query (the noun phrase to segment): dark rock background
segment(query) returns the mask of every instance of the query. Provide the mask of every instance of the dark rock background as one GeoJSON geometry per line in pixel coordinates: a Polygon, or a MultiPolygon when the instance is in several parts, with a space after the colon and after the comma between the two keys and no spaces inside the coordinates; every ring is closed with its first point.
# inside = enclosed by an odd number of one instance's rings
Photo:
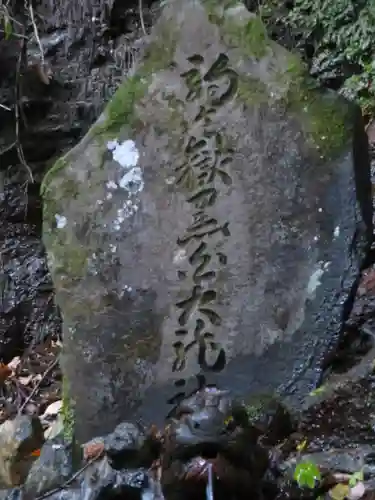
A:
{"type": "MultiPolygon", "coordinates": [[[[77,8],[75,2],[35,2],[33,13],[43,51],[44,64],[41,63],[39,44],[35,38],[30,12],[21,3],[11,2],[8,12],[11,16],[12,32],[8,40],[0,29],[0,285],[0,361],[7,363],[27,347],[51,334],[60,335],[61,320],[53,298],[53,290],[41,239],[42,207],[39,191],[42,176],[54,160],[74,145],[88,130],[125,76],[137,52],[137,43],[143,35],[137,1],[117,1],[107,3],[82,2],[77,8]]],[[[143,1],[143,18],[145,25],[149,25],[155,12],[150,10],[152,0],[143,1]]]]}

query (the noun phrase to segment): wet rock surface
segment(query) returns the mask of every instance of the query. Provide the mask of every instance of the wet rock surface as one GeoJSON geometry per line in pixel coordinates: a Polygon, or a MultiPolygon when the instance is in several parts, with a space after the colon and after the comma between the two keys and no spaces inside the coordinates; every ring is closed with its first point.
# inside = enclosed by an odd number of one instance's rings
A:
{"type": "MultiPolygon", "coordinates": [[[[364,399],[360,391],[353,397],[353,387],[346,388],[350,393],[339,392],[329,401],[304,413],[297,422],[277,399],[270,395],[251,396],[246,403],[238,401],[230,392],[210,386],[202,389],[182,401],[162,428],[145,428],[132,422],[122,422],[108,436],[98,437],[82,446],[78,461],[73,459],[73,447],[60,437],[45,441],[37,458],[29,463],[22,486],[0,492],[0,498],[30,500],[49,498],[56,500],[73,499],[150,499],[181,500],[193,497],[199,500],[230,498],[234,500],[246,497],[263,500],[315,498],[362,469],[368,485],[375,474],[373,442],[365,439],[368,433],[363,425],[374,407],[371,403],[361,409],[355,399],[364,399]],[[301,489],[295,479],[295,470],[299,463],[315,463],[320,471],[322,479],[315,489],[301,489]],[[343,419],[341,399],[346,402],[347,419],[343,419]],[[303,450],[298,446],[302,439],[305,443],[303,450]],[[341,429],[351,429],[346,431],[346,441],[341,429]],[[273,438],[272,443],[266,440],[271,434],[273,438]]],[[[370,389],[363,384],[363,390],[370,389]]]]}
{"type": "MultiPolygon", "coordinates": [[[[12,167],[4,172],[4,183],[3,190],[0,194],[0,216],[2,221],[0,235],[0,243],[2,250],[1,287],[2,299],[0,303],[0,359],[7,364],[15,356],[22,354],[26,346],[34,344],[59,331],[61,327],[60,317],[53,299],[53,287],[46,260],[45,251],[40,237],[41,229],[42,206],[38,191],[39,186],[27,182],[21,183],[19,178],[16,174],[17,168],[12,167]]],[[[0,165],[4,165],[2,158],[0,165]]]]}
{"type": "MultiPolygon", "coordinates": [[[[208,482],[215,492],[215,498],[243,498],[244,491],[254,498],[263,498],[264,491],[271,492],[270,486],[274,480],[272,475],[265,476],[270,467],[268,449],[257,442],[258,433],[250,423],[238,420],[238,409],[243,406],[232,397],[229,392],[210,387],[202,390],[183,401],[176,409],[174,416],[166,422],[166,427],[156,432],[155,427],[147,430],[130,422],[123,422],[110,434],[87,443],[83,447],[82,466],[73,467],[72,448],[59,437],[46,441],[28,472],[27,478],[22,487],[2,492],[5,498],[35,499],[47,494],[55,500],[69,498],[77,499],[148,498],[183,499],[192,494],[198,499],[206,498],[206,490],[208,482]]],[[[254,407],[261,418],[260,405],[258,401],[254,407]]],[[[265,409],[262,421],[268,421],[265,409]]],[[[265,433],[270,429],[264,427],[265,433]]]]}
{"type": "MultiPolygon", "coordinates": [[[[33,463],[29,462],[28,467],[24,468],[25,475],[20,482],[24,483],[22,487],[0,492],[7,498],[18,498],[34,500],[45,495],[55,499],[73,498],[82,499],[141,498],[141,491],[149,489],[148,469],[153,461],[153,454],[148,454],[138,449],[140,458],[136,467],[132,461],[134,453],[133,441],[135,425],[128,423],[123,423],[112,435],[108,435],[104,441],[113,444],[108,449],[110,454],[103,455],[101,447],[98,453],[94,450],[91,443],[85,444],[85,449],[91,449],[90,456],[85,456],[86,461],[78,472],[75,464],[74,451],[71,444],[66,444],[61,436],[46,441],[44,445],[38,443],[39,456],[33,459],[33,463]],[[127,455],[130,459],[124,463],[122,454],[127,455]],[[123,438],[121,447],[118,441],[119,433],[123,438]],[[116,440],[116,455],[113,454],[113,445],[116,440]],[[127,435],[125,429],[129,431],[127,435]],[[144,465],[140,465],[141,461],[144,465]]],[[[138,428],[137,433],[138,439],[145,440],[143,433],[138,428]]],[[[24,452],[27,457],[31,450],[24,447],[24,452]]],[[[19,460],[18,454],[11,459],[19,460]]],[[[14,436],[9,436],[9,440],[14,440],[14,436]]],[[[9,425],[13,424],[9,420],[9,425]]],[[[32,451],[36,450],[32,446],[32,451]]]]}
{"type": "Polygon", "coordinates": [[[48,440],[40,450],[40,454],[33,464],[30,470],[24,485],[24,494],[25,498],[35,498],[40,495],[59,486],[68,480],[72,473],[72,456],[71,451],[64,445],[64,441],[61,437],[48,440]]]}
{"type": "Polygon", "coordinates": [[[233,413],[236,419],[246,425],[251,425],[261,438],[263,444],[270,446],[274,446],[281,440],[288,437],[296,428],[296,418],[280,399],[270,394],[257,395],[240,400],[236,402],[233,409],[233,413]]]}
{"type": "Polygon", "coordinates": [[[21,484],[25,480],[28,469],[33,459],[32,454],[34,451],[40,449],[44,441],[43,428],[38,418],[30,417],[24,415],[16,417],[14,420],[8,420],[0,426],[0,482],[4,485],[10,486],[21,484]]]}
{"type": "Polygon", "coordinates": [[[257,443],[255,429],[246,421],[241,421],[234,410],[237,406],[228,392],[212,388],[206,388],[186,400],[177,408],[176,415],[167,428],[162,464],[162,482],[163,492],[166,498],[186,498],[195,491],[200,491],[200,495],[204,496],[208,475],[213,474],[218,499],[230,495],[251,494],[257,497],[261,495],[262,481],[269,464],[268,452],[257,443]]]}
{"type": "MultiPolygon", "coordinates": [[[[0,244],[1,248],[0,303],[0,360],[6,363],[23,352],[25,348],[61,331],[61,318],[54,301],[52,281],[47,267],[45,251],[41,241],[42,205],[39,191],[42,177],[52,161],[74,145],[86,132],[99,115],[105,103],[113,94],[136,57],[138,49],[132,44],[140,35],[139,17],[130,1],[123,7],[116,6],[116,15],[103,4],[79,6],[73,2],[35,2],[34,14],[39,40],[35,38],[30,13],[20,12],[14,1],[7,4],[12,19],[12,34],[7,40],[0,31],[0,244]],[[68,18],[75,24],[68,27],[68,18]]],[[[144,2],[144,21],[148,27],[151,17],[148,7],[148,2],[144,2]]]]}
{"type": "Polygon", "coordinates": [[[372,236],[372,204],[367,142],[359,110],[334,94],[313,88],[297,58],[266,38],[265,33],[249,47],[231,35],[231,26],[240,31],[262,22],[243,7],[211,11],[203,1],[166,6],[135,73],[119,90],[95,126],[75,148],[56,163],[44,178],[44,240],[47,248],[58,301],[65,319],[63,367],[75,406],[78,437],[84,441],[137,411],[147,422],[162,421],[177,399],[195,389],[197,377],[241,393],[279,391],[297,406],[320,382],[328,355],[335,349],[372,236]],[[205,39],[191,34],[191,27],[205,39]],[[243,58],[241,50],[253,54],[243,58]]]}
{"type": "Polygon", "coordinates": [[[365,390],[370,396],[373,382],[371,377],[357,385],[338,390],[333,397],[306,411],[296,420],[278,399],[270,395],[252,396],[241,402],[228,391],[209,386],[181,401],[163,428],[145,428],[133,422],[122,422],[109,435],[96,438],[76,450],[60,436],[46,441],[25,469],[24,482],[21,486],[0,491],[0,498],[30,500],[49,498],[56,500],[74,499],[126,499],[181,500],[193,497],[198,500],[217,499],[243,500],[244,496],[261,500],[302,499],[315,498],[325,494],[338,484],[344,485],[353,474],[363,473],[365,489],[370,492],[375,475],[373,437],[370,428],[375,406],[369,398],[363,405],[365,390]],[[302,463],[314,464],[322,478],[313,489],[301,488],[296,480],[295,469],[302,463]]]}

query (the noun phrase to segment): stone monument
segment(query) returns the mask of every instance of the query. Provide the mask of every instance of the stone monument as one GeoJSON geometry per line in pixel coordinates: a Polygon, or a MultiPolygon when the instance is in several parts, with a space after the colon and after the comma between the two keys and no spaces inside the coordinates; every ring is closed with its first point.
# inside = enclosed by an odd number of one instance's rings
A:
{"type": "Polygon", "coordinates": [[[63,369],[70,405],[74,410],[77,436],[81,441],[111,430],[122,420],[139,418],[160,424],[179,398],[204,384],[219,384],[239,393],[278,391],[297,407],[319,383],[327,355],[334,349],[371,236],[372,203],[367,145],[360,110],[334,93],[318,89],[307,76],[300,59],[268,39],[261,20],[236,1],[174,0],[166,4],[134,74],[126,79],[87,136],[53,166],[44,179],[44,239],[64,325],[63,369]]]}

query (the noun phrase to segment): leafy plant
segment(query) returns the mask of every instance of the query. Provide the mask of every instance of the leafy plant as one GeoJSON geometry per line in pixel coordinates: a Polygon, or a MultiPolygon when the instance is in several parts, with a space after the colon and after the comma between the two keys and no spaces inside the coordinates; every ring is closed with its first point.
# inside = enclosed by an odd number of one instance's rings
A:
{"type": "MultiPolygon", "coordinates": [[[[295,46],[309,62],[311,73],[323,83],[333,87],[348,98],[354,100],[362,106],[365,114],[373,114],[375,110],[375,0],[294,0],[292,8],[277,8],[275,0],[264,0],[263,10],[268,23],[283,25],[285,31],[292,33],[293,42],[295,46]]],[[[281,44],[284,40],[278,40],[281,44]]]]}
{"type": "Polygon", "coordinates": [[[0,1],[0,24],[1,24],[3,28],[4,34],[6,40],[9,39],[12,33],[13,29],[11,19],[8,10],[5,5],[3,5],[0,1]]]}
{"type": "Polygon", "coordinates": [[[310,461],[306,462],[302,462],[297,465],[294,474],[294,479],[300,487],[306,487],[313,489],[318,481],[319,483],[321,479],[321,474],[319,469],[316,464],[310,461]]]}
{"type": "Polygon", "coordinates": [[[349,486],[352,487],[357,486],[355,485],[359,482],[363,482],[364,478],[363,468],[361,470],[352,474],[349,480],[349,486]]]}

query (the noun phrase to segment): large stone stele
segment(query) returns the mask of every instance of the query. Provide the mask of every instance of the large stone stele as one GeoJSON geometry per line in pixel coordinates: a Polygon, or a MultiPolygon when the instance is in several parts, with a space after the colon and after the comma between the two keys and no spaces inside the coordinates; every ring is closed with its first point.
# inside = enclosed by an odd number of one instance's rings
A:
{"type": "Polygon", "coordinates": [[[134,75],[126,80],[88,135],[49,171],[42,186],[45,204],[44,239],[64,324],[63,370],[75,415],[78,440],[112,430],[121,420],[142,417],[146,422],[162,420],[173,406],[174,396],[194,389],[201,382],[218,383],[239,393],[278,390],[297,405],[318,383],[327,353],[334,348],[371,235],[371,202],[367,145],[359,110],[334,94],[313,89],[298,58],[267,39],[262,22],[241,5],[223,1],[177,0],[166,4],[134,75]]]}

